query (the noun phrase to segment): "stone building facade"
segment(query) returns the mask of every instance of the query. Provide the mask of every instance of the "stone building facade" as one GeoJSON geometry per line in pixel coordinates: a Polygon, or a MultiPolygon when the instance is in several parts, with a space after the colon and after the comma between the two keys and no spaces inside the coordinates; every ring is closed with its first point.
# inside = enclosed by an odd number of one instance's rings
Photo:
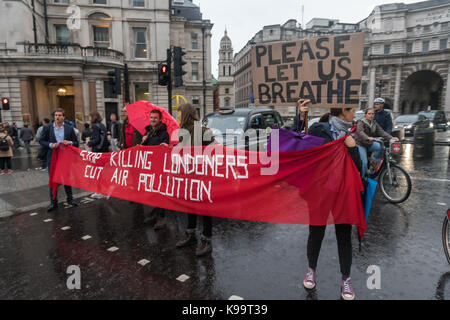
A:
{"type": "MultiPolygon", "coordinates": [[[[195,23],[183,17],[185,7],[200,11],[190,0],[93,0],[47,0],[45,6],[43,0],[34,0],[34,8],[27,1],[0,0],[0,96],[9,98],[11,110],[1,110],[1,121],[17,122],[19,126],[28,123],[35,127],[44,118],[49,117],[52,110],[62,106],[66,112],[66,118],[75,122],[80,127],[89,120],[89,113],[97,109],[106,120],[112,112],[123,116],[126,89],[118,95],[113,93],[108,72],[118,68],[121,72],[122,89],[125,87],[125,66],[128,70],[129,101],[148,100],[164,107],[168,106],[167,88],[158,85],[157,64],[166,60],[168,47],[179,44],[190,52],[184,58],[192,65],[190,60],[203,61],[201,51],[202,45],[201,26],[206,25],[206,39],[212,26],[209,21],[201,20],[195,23]],[[199,49],[193,54],[183,36],[172,37],[176,30],[181,28],[190,34],[192,29],[199,34],[199,49]],[[20,17],[15,20],[8,17],[20,17]]],[[[202,79],[195,81],[195,87],[187,74],[183,94],[193,102],[198,95],[201,104],[202,94],[202,79]],[[196,90],[190,95],[189,90],[196,90]]],[[[205,49],[206,75],[211,62],[209,43],[205,49]]]]}

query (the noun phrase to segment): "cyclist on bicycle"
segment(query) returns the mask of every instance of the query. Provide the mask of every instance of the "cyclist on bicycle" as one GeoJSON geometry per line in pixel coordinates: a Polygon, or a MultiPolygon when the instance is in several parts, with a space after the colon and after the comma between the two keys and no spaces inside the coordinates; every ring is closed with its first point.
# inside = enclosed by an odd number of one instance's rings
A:
{"type": "Polygon", "coordinates": [[[380,163],[382,156],[382,150],[381,143],[375,139],[378,137],[381,137],[387,140],[399,140],[393,137],[382,129],[380,125],[374,120],[375,115],[375,111],[372,107],[365,110],[365,117],[357,122],[357,127],[355,137],[356,142],[359,150],[360,156],[362,163],[362,170],[361,174],[364,178],[368,165],[368,151],[372,153],[373,160],[370,162],[376,162],[376,167],[380,163]]]}

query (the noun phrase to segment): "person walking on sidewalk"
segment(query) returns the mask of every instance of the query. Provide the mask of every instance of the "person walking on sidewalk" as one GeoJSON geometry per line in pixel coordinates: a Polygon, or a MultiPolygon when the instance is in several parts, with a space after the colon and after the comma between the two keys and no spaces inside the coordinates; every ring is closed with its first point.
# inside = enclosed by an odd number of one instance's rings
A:
{"type": "MultiPolygon", "coordinates": [[[[61,145],[71,145],[78,148],[79,144],[75,132],[71,126],[65,123],[65,114],[63,109],[56,109],[53,113],[54,122],[44,127],[42,137],[40,140],[40,145],[47,148],[47,163],[48,171],[50,174],[51,166],[51,162],[53,150],[58,148],[61,145]]],[[[52,190],[50,187],[50,201],[51,203],[47,210],[49,212],[58,209],[58,202],[57,193],[54,198],[52,190]]],[[[71,186],[64,186],[68,205],[77,206],[73,199],[73,194],[71,186]]],[[[70,170],[69,166],[67,170],[70,170]]]]}
{"type": "MultiPolygon", "coordinates": [[[[41,171],[45,171],[47,168],[47,148],[40,146],[40,147],[37,158],[42,161],[42,164],[41,171]]],[[[49,125],[50,121],[47,117],[42,121],[42,125],[38,128],[35,138],[38,143],[42,139],[42,135],[45,127],[49,125]]]]}
{"type": "Polygon", "coordinates": [[[34,137],[32,130],[28,127],[28,124],[25,124],[23,128],[20,131],[20,139],[23,141],[28,154],[31,154],[30,144],[34,137]]]}
{"type": "Polygon", "coordinates": [[[12,166],[11,161],[13,154],[14,141],[13,140],[9,135],[5,127],[0,122],[0,170],[1,170],[0,174],[3,175],[5,174],[5,169],[8,169],[8,174],[12,174],[12,166]]]}
{"type": "MultiPolygon", "coordinates": [[[[170,138],[167,130],[167,126],[162,122],[162,115],[161,111],[157,110],[152,110],[150,114],[150,126],[146,127],[146,132],[142,139],[142,146],[158,146],[163,144],[168,145],[170,142],[170,138]]],[[[155,215],[154,219],[150,219],[153,223],[153,220],[158,220],[154,226],[154,230],[158,230],[162,229],[166,226],[165,209],[156,207],[153,211],[155,215]]]]}
{"type": "MultiPolygon", "coordinates": [[[[180,128],[188,131],[190,135],[191,141],[183,141],[183,137],[180,137],[180,146],[190,146],[192,147],[212,144],[212,133],[207,133],[208,129],[205,127],[201,127],[197,111],[191,104],[185,104],[180,107],[179,112],[178,119],[181,119],[180,128]],[[200,126],[202,131],[202,141],[196,141],[195,136],[195,127],[196,125],[200,126]],[[210,141],[207,141],[206,137],[211,137],[210,141]]],[[[209,216],[203,216],[203,232],[200,244],[196,251],[196,256],[203,256],[212,252],[212,218],[209,216]]],[[[177,242],[176,247],[179,248],[186,247],[197,243],[196,235],[197,215],[193,214],[188,214],[188,225],[184,237],[177,242]]]]}
{"type": "Polygon", "coordinates": [[[109,131],[111,138],[111,144],[112,152],[118,151],[120,150],[119,145],[120,134],[121,130],[121,126],[120,122],[117,121],[117,116],[113,113],[110,117],[111,122],[110,125],[109,131]]]}
{"type": "Polygon", "coordinates": [[[22,148],[22,144],[20,143],[19,136],[19,130],[16,123],[14,121],[13,124],[11,127],[12,131],[10,134],[14,142],[15,146],[15,148],[21,150],[22,148]]]}

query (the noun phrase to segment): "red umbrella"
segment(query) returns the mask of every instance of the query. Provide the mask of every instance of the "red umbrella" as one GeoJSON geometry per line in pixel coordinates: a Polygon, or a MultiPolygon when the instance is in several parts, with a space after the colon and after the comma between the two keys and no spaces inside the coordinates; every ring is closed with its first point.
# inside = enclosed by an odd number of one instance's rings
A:
{"type": "Polygon", "coordinates": [[[128,105],[126,108],[127,113],[130,124],[143,135],[146,133],[146,127],[150,125],[150,114],[152,110],[159,110],[163,115],[162,123],[166,124],[169,135],[171,138],[170,144],[174,145],[179,143],[178,138],[173,139],[172,133],[180,128],[178,123],[169,113],[166,109],[153,104],[147,101],[139,101],[135,103],[128,105]]]}

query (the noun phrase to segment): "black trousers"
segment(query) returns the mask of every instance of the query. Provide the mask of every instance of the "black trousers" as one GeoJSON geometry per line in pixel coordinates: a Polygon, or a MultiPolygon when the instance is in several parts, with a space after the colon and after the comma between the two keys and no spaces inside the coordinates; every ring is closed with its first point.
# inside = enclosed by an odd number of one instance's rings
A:
{"type": "Polygon", "coordinates": [[[4,170],[6,165],[7,170],[8,169],[12,169],[11,157],[0,157],[0,170],[4,170]]]}
{"type": "MultiPolygon", "coordinates": [[[[72,187],[63,185],[65,186],[64,187],[66,195],[67,202],[69,202],[73,201],[73,194],[72,187]]],[[[58,204],[57,191],[56,192],[56,196],[54,199],[53,196],[52,189],[50,188],[49,190],[50,200],[52,204],[56,205],[58,204]]],[[[47,160],[48,174],[50,174],[51,162],[47,160]]]]}
{"type": "MultiPolygon", "coordinates": [[[[341,224],[343,225],[335,225],[336,235],[341,273],[345,276],[350,276],[352,260],[352,250],[351,235],[352,225],[341,224]]],[[[326,226],[310,226],[309,229],[310,230],[307,247],[307,255],[310,268],[316,270],[319,255],[323,238],[325,234],[326,226]]]]}
{"type": "MultiPolygon", "coordinates": [[[[203,223],[203,235],[208,238],[212,238],[212,218],[209,216],[204,216],[202,217],[203,223]]],[[[192,214],[188,214],[188,229],[196,229],[197,221],[197,215],[192,214]]]]}

